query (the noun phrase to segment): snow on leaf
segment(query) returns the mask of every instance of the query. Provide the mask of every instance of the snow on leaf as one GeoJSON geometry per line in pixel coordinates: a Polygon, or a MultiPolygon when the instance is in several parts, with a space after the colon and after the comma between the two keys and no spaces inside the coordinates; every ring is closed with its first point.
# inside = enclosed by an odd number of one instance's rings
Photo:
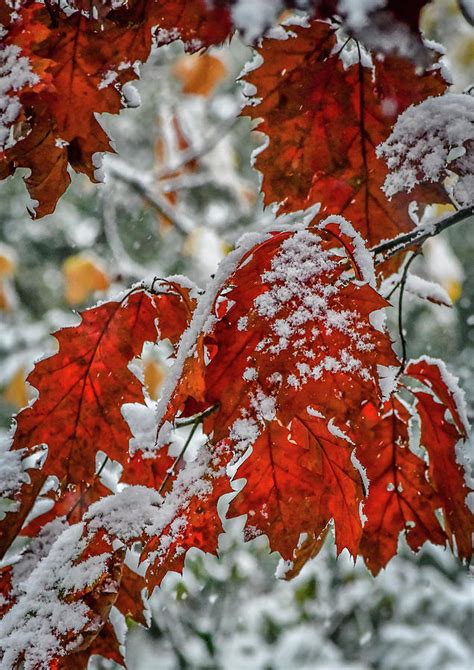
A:
{"type": "Polygon", "coordinates": [[[46,479],[45,475],[39,469],[31,469],[27,471],[28,475],[28,481],[22,482],[13,499],[16,504],[10,509],[5,514],[0,520],[0,555],[2,558],[20,531],[46,479]]]}
{"type": "Polygon", "coordinates": [[[450,93],[440,97],[430,98],[408,108],[399,117],[390,135],[377,149],[377,155],[385,159],[390,172],[386,178],[383,187],[385,193],[390,198],[401,191],[411,192],[417,184],[427,182],[442,182],[452,171],[458,178],[453,187],[454,196],[461,206],[473,205],[474,155],[474,98],[467,94],[458,94],[450,93]]]}
{"type": "Polygon", "coordinates": [[[350,241],[332,222],[327,228],[279,232],[251,250],[225,284],[223,290],[232,305],[207,334],[205,344],[214,352],[205,372],[208,402],[219,405],[219,410],[208,419],[216,425],[216,439],[227,438],[234,422],[245,420],[263,424],[275,416],[286,425],[296,413],[305,412],[309,403],[327,416],[345,417],[367,395],[379,398],[377,364],[396,365],[389,338],[370,324],[370,314],[385,307],[386,303],[362,277],[372,277],[366,266],[360,268],[350,249],[350,241]],[[249,368],[255,370],[250,379],[247,372],[249,368]],[[246,326],[240,329],[244,319],[246,326]]]}
{"type": "Polygon", "coordinates": [[[20,586],[21,591],[15,603],[0,623],[0,649],[3,653],[2,663],[5,668],[17,667],[20,662],[26,670],[49,670],[51,663],[57,658],[90,645],[102,627],[117,596],[123,560],[123,551],[100,553],[94,551],[82,536],[83,524],[77,524],[65,530],[54,543],[50,551],[20,586]]]}
{"type": "MultiPolygon", "coordinates": [[[[290,26],[287,40],[265,39],[258,52],[263,62],[259,67],[245,75],[245,79],[255,90],[255,97],[243,111],[253,118],[261,119],[258,129],[269,136],[268,146],[257,156],[255,166],[263,173],[263,188],[266,203],[281,203],[282,211],[293,211],[305,208],[316,202],[322,202],[323,212],[344,214],[367,241],[370,246],[413,226],[407,212],[408,199],[401,197],[395,202],[389,202],[380,189],[386,176],[385,164],[376,156],[375,147],[387,138],[398,114],[412,104],[443,92],[446,85],[435,66],[420,74],[413,63],[400,57],[389,55],[371,62],[360,45],[355,49],[354,62],[345,68],[342,56],[349,47],[338,44],[335,28],[321,21],[312,21],[308,27],[290,26]]],[[[435,192],[427,190],[424,194],[425,202],[433,199],[435,192]]]]}
{"type": "MultiPolygon", "coordinates": [[[[249,533],[264,532],[269,534],[271,545],[291,560],[301,532],[320,534],[332,518],[337,518],[336,540],[340,551],[345,547],[356,555],[361,528],[359,505],[362,494],[361,478],[351,459],[352,447],[341,426],[358,412],[362,400],[370,396],[377,405],[380,400],[378,366],[382,360],[388,366],[397,364],[388,335],[371,325],[371,312],[383,309],[386,303],[370,285],[373,279],[373,266],[369,255],[363,253],[362,243],[347,221],[331,217],[318,228],[275,231],[248,248],[214,297],[204,333],[194,332],[197,339],[203,336],[208,358],[203,371],[205,386],[202,407],[218,407],[203,423],[214,444],[230,439],[235,465],[251,446],[249,457],[238,467],[236,476],[250,480],[231,506],[232,515],[248,512],[249,533]],[[302,464],[301,453],[311,453],[306,466],[302,464]],[[220,294],[226,297],[226,308],[221,310],[220,294]],[[319,497],[322,488],[328,495],[319,497]],[[325,488],[330,480],[333,489],[325,488]]],[[[203,305],[208,305],[208,295],[201,298],[203,305]]]]}

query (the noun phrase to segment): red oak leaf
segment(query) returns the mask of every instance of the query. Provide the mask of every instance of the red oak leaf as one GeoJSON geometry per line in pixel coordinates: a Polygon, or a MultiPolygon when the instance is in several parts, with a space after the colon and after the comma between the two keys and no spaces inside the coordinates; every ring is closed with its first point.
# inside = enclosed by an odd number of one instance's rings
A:
{"type": "Polygon", "coordinates": [[[325,530],[330,520],[334,519],[336,542],[339,553],[346,547],[353,556],[357,556],[362,529],[359,510],[363,494],[361,477],[351,461],[352,446],[332,424],[327,425],[325,420],[309,412],[294,418],[288,429],[273,421],[252,445],[252,452],[239,468],[236,476],[246,478],[246,484],[230,505],[230,516],[247,515],[246,533],[249,538],[263,533],[268,536],[271,548],[278,551],[287,560],[293,560],[299,546],[301,535],[319,537],[325,530]]]}
{"type": "Polygon", "coordinates": [[[130,433],[121,413],[121,406],[126,402],[140,402],[143,398],[141,384],[127,367],[132,358],[139,355],[145,341],[155,341],[157,309],[153,296],[141,290],[134,290],[118,302],[108,302],[82,313],[82,322],[77,326],[58,331],[56,335],[59,345],[59,353],[38,363],[28,378],[29,383],[39,390],[39,398],[30,406],[17,415],[17,426],[13,445],[14,449],[29,449],[39,444],[48,444],[48,455],[42,473],[55,474],[59,479],[74,483],[90,480],[96,469],[96,453],[100,449],[113,459],[123,461],[127,458],[130,433]]]}
{"type": "Polygon", "coordinates": [[[464,479],[464,469],[463,464],[457,461],[456,445],[463,437],[456,426],[446,420],[446,405],[436,402],[432,395],[416,390],[417,408],[421,422],[421,444],[427,450],[429,458],[429,476],[440,499],[440,506],[443,511],[447,536],[452,548],[457,547],[458,556],[468,560],[472,554],[472,541],[474,530],[474,516],[466,504],[466,498],[469,492],[464,479]]]}
{"type": "Polygon", "coordinates": [[[232,515],[248,513],[247,527],[269,535],[271,545],[290,560],[303,532],[318,537],[332,518],[336,518],[336,540],[339,550],[346,547],[356,555],[361,531],[359,506],[362,496],[360,475],[351,461],[352,448],[328,422],[331,418],[344,429],[344,424],[359,416],[361,401],[371,396],[376,406],[381,400],[377,365],[397,365],[389,337],[373,318],[387,304],[371,286],[374,274],[370,256],[363,249],[361,240],[344,219],[337,217],[316,228],[274,232],[243,254],[235,270],[222,285],[202,333],[196,332],[196,339],[203,337],[207,356],[203,371],[205,383],[203,407],[218,407],[205,421],[204,427],[214,443],[230,438],[235,462],[250,446],[253,452],[238,470],[236,476],[248,479],[247,485],[231,506],[232,515]]]}
{"type": "Polygon", "coordinates": [[[443,361],[426,357],[421,357],[420,359],[410,362],[405,371],[407,375],[423,384],[433,392],[444,406],[449,409],[458,431],[461,436],[466,437],[468,430],[467,419],[465,415],[465,409],[464,394],[458,386],[457,381],[448,371],[443,361]]]}
{"type": "MultiPolygon", "coordinates": [[[[265,39],[258,52],[264,61],[258,68],[245,75],[246,81],[255,88],[255,104],[250,103],[243,112],[255,119],[261,119],[258,129],[268,135],[269,145],[257,155],[256,166],[263,174],[263,187],[266,203],[282,203],[282,211],[295,211],[321,201],[324,212],[344,214],[371,245],[413,227],[407,211],[408,199],[403,197],[389,202],[381,190],[386,174],[386,166],[375,154],[375,147],[388,136],[398,114],[412,104],[431,96],[443,93],[446,86],[436,66],[420,74],[412,62],[396,56],[387,56],[373,62],[358,44],[337,44],[336,29],[324,22],[314,20],[309,27],[289,26],[287,39],[265,39]]],[[[423,192],[424,202],[431,201],[440,194],[430,189],[423,192]]]]}
{"type": "Polygon", "coordinates": [[[360,551],[373,574],[377,574],[397,552],[399,534],[403,531],[412,550],[418,550],[426,540],[439,544],[444,544],[446,536],[439,524],[435,513],[442,501],[427,479],[428,467],[424,460],[412,452],[409,445],[408,424],[411,417],[410,412],[395,396],[385,404],[380,414],[369,403],[364,409],[358,429],[357,456],[366,471],[369,482],[369,493],[363,509],[367,520],[364,526],[360,551]]]}
{"type": "Polygon", "coordinates": [[[310,404],[330,419],[331,415],[343,422],[358,408],[362,399],[372,397],[377,404],[380,393],[377,365],[397,365],[389,337],[371,324],[371,314],[385,307],[387,303],[367,282],[371,261],[369,256],[363,269],[349,247],[355,240],[341,231],[344,225],[351,229],[348,223],[338,219],[338,223],[326,224],[326,228],[277,233],[251,249],[225,284],[222,291],[231,305],[226,314],[215,321],[205,340],[211,359],[206,368],[206,397],[211,405],[219,404],[219,410],[208,419],[215,425],[215,440],[227,437],[235,421],[246,417],[258,422],[272,419],[275,415],[286,425],[310,404]],[[352,281],[346,273],[349,268],[356,274],[352,281]]]}

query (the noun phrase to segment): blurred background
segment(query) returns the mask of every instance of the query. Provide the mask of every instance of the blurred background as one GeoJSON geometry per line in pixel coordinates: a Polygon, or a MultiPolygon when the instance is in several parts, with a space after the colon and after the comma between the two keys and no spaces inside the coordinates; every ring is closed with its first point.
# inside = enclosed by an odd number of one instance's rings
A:
{"type": "MultiPolygon", "coordinates": [[[[78,322],[76,311],[113,296],[136,280],[184,273],[203,286],[242,233],[272,221],[273,213],[264,211],[259,193],[259,176],[251,167],[252,152],[262,143],[262,136],[251,132],[250,120],[236,117],[242,105],[241,86],[234,81],[253,53],[235,38],[226,47],[197,56],[185,55],[179,43],[155,51],[137,86],[142,105],[100,120],[113,137],[118,154],[105,160],[106,183],[97,187],[77,174],[54,214],[37,222],[27,217],[28,197],[19,175],[0,184],[0,432],[7,433],[12,415],[33,397],[25,379],[35,359],[56,350],[51,331],[78,322]]],[[[474,583],[468,572],[445,550],[427,546],[417,557],[405,548],[375,580],[359,561],[355,566],[344,553],[337,561],[331,541],[293,582],[281,582],[274,577],[278,556],[270,554],[264,537],[243,545],[240,522],[234,520],[221,538],[220,559],[190,551],[183,577],[170,573],[149,603],[150,630],[128,621],[127,658],[130,670],[164,669],[229,670],[377,669],[386,670],[473,670],[474,583]]],[[[404,312],[409,354],[413,357],[426,353],[444,358],[466,392],[471,422],[474,417],[474,272],[474,228],[469,221],[426,243],[423,256],[411,267],[418,276],[440,283],[453,301],[453,307],[435,305],[407,293],[404,312]]],[[[462,91],[474,84],[474,30],[459,15],[456,0],[435,0],[423,14],[426,34],[444,45],[454,81],[453,90],[462,91]]],[[[149,397],[156,400],[169,362],[163,349],[146,346],[139,366],[149,397]]],[[[96,670],[115,667],[112,662],[93,659],[96,670]]]]}

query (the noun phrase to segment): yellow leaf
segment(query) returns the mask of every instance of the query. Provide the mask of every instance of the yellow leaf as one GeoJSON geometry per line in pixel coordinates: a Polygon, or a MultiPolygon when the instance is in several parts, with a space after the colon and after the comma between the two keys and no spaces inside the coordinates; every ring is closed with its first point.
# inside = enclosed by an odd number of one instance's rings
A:
{"type": "Polygon", "coordinates": [[[144,385],[151,399],[155,401],[158,397],[165,375],[163,367],[157,362],[153,360],[145,362],[143,371],[144,375],[144,385]]]}
{"type": "Polygon", "coordinates": [[[462,294],[462,286],[461,282],[452,279],[448,279],[450,280],[444,281],[445,285],[444,287],[448,294],[452,302],[455,303],[459,300],[462,294]]]}
{"type": "Polygon", "coordinates": [[[75,305],[82,304],[93,292],[106,290],[110,286],[110,281],[107,275],[96,260],[82,255],[76,255],[68,258],[63,265],[63,270],[65,282],[65,286],[64,293],[66,301],[71,305],[75,305]]]}
{"type": "Polygon", "coordinates": [[[0,244],[0,277],[10,276],[14,274],[16,267],[16,261],[15,256],[15,252],[5,245],[0,244]]]}
{"type": "Polygon", "coordinates": [[[25,407],[28,403],[28,395],[25,380],[25,372],[23,368],[20,368],[11,379],[4,391],[3,396],[6,401],[13,406],[18,409],[25,407]]]}
{"type": "Polygon", "coordinates": [[[443,215],[452,213],[456,211],[455,206],[450,203],[439,203],[431,205],[432,216],[437,218],[443,215]]]}
{"type": "Polygon", "coordinates": [[[188,54],[179,58],[173,68],[173,74],[181,81],[183,93],[207,96],[211,95],[214,90],[221,81],[227,75],[227,69],[221,59],[213,55],[204,53],[205,54],[188,54]]]}

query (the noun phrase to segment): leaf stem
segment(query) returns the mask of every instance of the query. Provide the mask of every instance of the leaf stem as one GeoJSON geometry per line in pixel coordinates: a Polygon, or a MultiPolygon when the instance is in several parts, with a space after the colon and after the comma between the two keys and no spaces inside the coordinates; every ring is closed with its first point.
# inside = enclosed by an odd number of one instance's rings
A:
{"type": "Polygon", "coordinates": [[[174,474],[175,469],[180,460],[183,458],[186,451],[200,423],[200,419],[196,419],[180,452],[174,461],[172,465],[168,470],[157,492],[161,495],[171,475],[174,474]]]}
{"type": "Polygon", "coordinates": [[[205,410],[197,415],[180,421],[178,418],[176,421],[176,427],[180,428],[185,426],[194,424],[196,420],[201,421],[205,418],[211,414],[217,409],[218,405],[216,404],[205,410]]]}
{"type": "Polygon", "coordinates": [[[214,405],[195,416],[178,423],[178,419],[176,422],[176,427],[179,428],[191,425],[193,426],[180,452],[167,472],[165,477],[158,490],[158,493],[161,494],[170,477],[174,472],[177,465],[184,455],[200,423],[202,423],[203,419],[210,415],[217,409],[218,405],[214,405]]]}
{"type": "Polygon", "coordinates": [[[403,371],[405,367],[407,359],[407,344],[403,329],[403,300],[406,282],[408,277],[408,271],[415,258],[419,255],[420,251],[417,249],[405,264],[400,282],[400,292],[398,310],[398,326],[402,349],[402,358],[397,376],[398,377],[403,371]]]}

